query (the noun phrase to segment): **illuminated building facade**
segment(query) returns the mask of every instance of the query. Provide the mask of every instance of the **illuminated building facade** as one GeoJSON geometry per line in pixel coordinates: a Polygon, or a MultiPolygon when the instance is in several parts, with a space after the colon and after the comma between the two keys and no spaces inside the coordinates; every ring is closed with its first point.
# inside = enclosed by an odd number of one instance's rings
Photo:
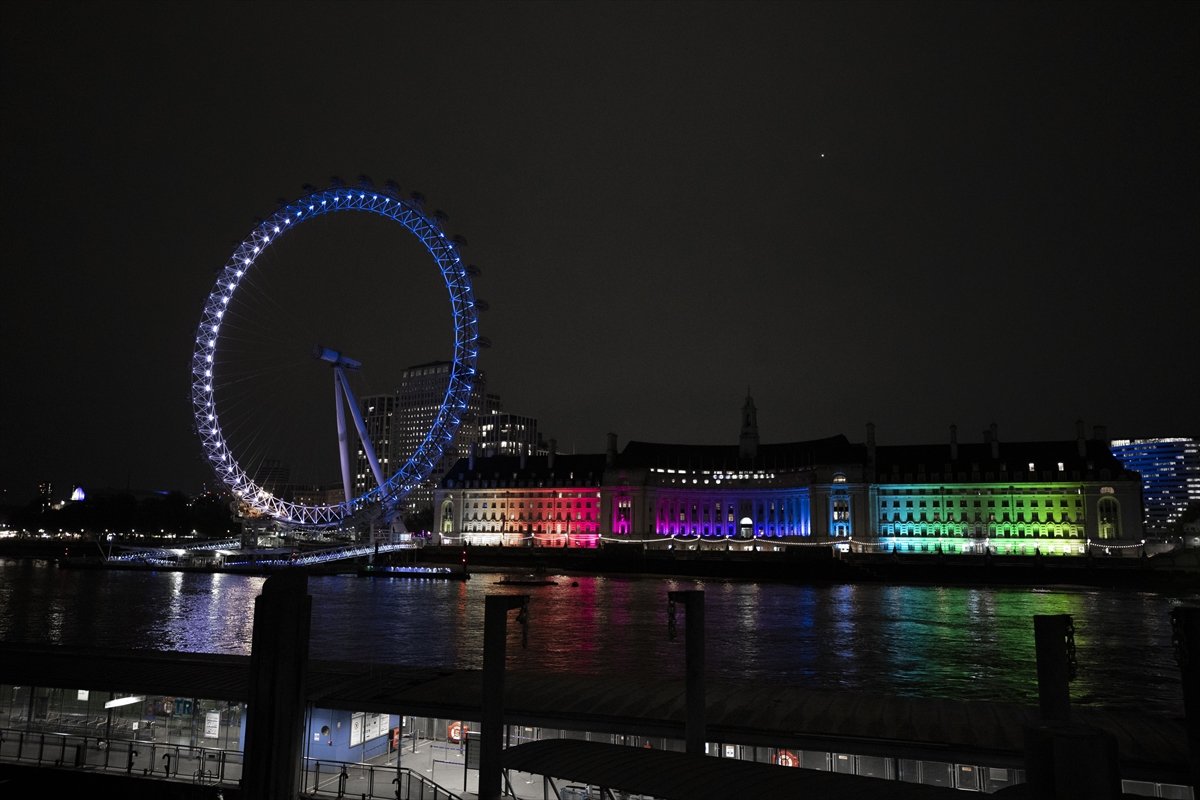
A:
{"type": "Polygon", "coordinates": [[[1172,533],[1190,504],[1200,504],[1200,442],[1190,437],[1112,440],[1111,445],[1112,452],[1128,469],[1140,474],[1142,482],[1145,530],[1148,534],[1161,536],[1172,533]]]}
{"type": "Polygon", "coordinates": [[[958,443],[954,426],[948,444],[875,447],[869,436],[868,448],[875,478],[869,491],[876,547],[901,552],[991,553],[1001,555],[1085,555],[1090,547],[1110,548],[1139,543],[1142,537],[1140,487],[1136,476],[1111,454],[1100,428],[1092,439],[1085,439],[1080,428],[1075,441],[1029,442],[1000,442],[995,425],[985,432],[983,443],[958,443]]]}
{"type": "Polygon", "coordinates": [[[600,542],[636,542],[647,546],[782,550],[789,547],[822,546],[875,552],[1019,555],[1085,555],[1092,549],[1133,548],[1142,542],[1140,479],[1113,456],[1101,435],[1085,440],[1080,426],[1075,440],[1001,443],[994,425],[979,443],[958,443],[954,426],[946,445],[877,446],[872,425],[865,443],[853,443],[844,436],[784,444],[759,445],[755,410],[748,397],[738,445],[680,445],[632,441],[619,452],[612,434],[605,454],[566,456],[551,453],[545,457],[505,456],[460,459],[435,494],[435,526],[443,542],[482,545],[591,547],[600,542]]]}
{"type": "Polygon", "coordinates": [[[611,441],[603,497],[605,533],[617,540],[651,537],[674,537],[737,541],[849,542],[854,534],[865,535],[869,523],[862,446],[852,444],[841,435],[814,441],[745,447],[745,437],[739,445],[682,445],[630,442],[618,456],[611,441]]]}
{"type": "Polygon", "coordinates": [[[552,440],[546,456],[495,456],[479,459],[473,455],[459,461],[447,475],[436,493],[435,524],[443,542],[504,546],[575,547],[595,548],[599,542],[601,490],[605,461],[604,455],[556,455],[552,440]]]}

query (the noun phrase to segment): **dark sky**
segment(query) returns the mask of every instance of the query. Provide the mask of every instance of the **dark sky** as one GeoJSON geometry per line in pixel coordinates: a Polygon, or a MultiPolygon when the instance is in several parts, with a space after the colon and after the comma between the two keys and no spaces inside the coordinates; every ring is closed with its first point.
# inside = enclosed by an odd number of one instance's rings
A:
{"type": "MultiPolygon", "coordinates": [[[[10,3],[0,6],[5,247],[0,344],[5,357],[0,488],[9,502],[24,501],[35,483],[196,491],[211,478],[191,423],[189,359],[205,298],[237,242],[303,185],[368,176],[422,192],[468,242],[463,254],[482,269],[475,291],[488,302],[481,365],[507,410],[533,415],[565,451],[600,452],[610,431],[627,440],[735,443],[743,397],[752,390],[765,443],[845,434],[860,441],[873,421],[881,444],[946,440],[952,422],[969,441],[994,421],[1003,440],[1072,438],[1077,418],[1119,437],[1199,434],[1198,69],[1200,3],[466,3],[10,3]]],[[[258,301],[293,321],[318,317],[376,324],[375,342],[396,343],[370,377],[387,384],[388,370],[449,356],[414,331],[450,319],[435,270],[401,230],[359,230],[332,218],[276,258],[281,265],[310,260],[300,288],[263,289],[258,301]]],[[[288,428],[334,455],[332,389],[320,372],[320,424],[288,428]]],[[[278,391],[298,406],[309,397],[281,380],[278,391]]],[[[363,373],[360,391],[386,390],[363,373]]]]}

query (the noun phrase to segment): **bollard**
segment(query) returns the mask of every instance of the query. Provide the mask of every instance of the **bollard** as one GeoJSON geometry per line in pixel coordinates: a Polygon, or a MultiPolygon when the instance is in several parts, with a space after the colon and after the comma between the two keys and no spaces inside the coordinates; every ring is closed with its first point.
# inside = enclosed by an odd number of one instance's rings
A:
{"type": "Polygon", "coordinates": [[[1075,664],[1073,625],[1070,615],[1034,615],[1037,678],[1040,710],[1044,720],[1067,721],[1070,715],[1069,682],[1074,678],[1075,664]]]}

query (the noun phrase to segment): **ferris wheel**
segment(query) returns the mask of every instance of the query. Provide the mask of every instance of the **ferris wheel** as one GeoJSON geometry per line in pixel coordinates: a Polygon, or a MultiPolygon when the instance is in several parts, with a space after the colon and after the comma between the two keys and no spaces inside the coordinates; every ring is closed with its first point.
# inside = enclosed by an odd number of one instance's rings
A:
{"type": "MultiPolygon", "coordinates": [[[[345,187],[335,180],[328,188],[305,187],[306,193],[294,201],[282,201],[279,208],[257,224],[235,248],[205,301],[191,362],[191,396],[195,425],[206,459],[217,478],[232,492],[243,513],[301,528],[334,528],[366,516],[391,518],[405,498],[430,475],[450,445],[467,411],[477,377],[478,349],[487,344],[478,334],[478,311],[484,305],[474,297],[471,278],[476,268],[463,262],[459,248],[461,237],[447,235],[442,212],[426,213],[419,193],[404,198],[392,181],[379,190],[364,178],[358,187],[345,187]],[[414,237],[435,264],[449,296],[453,333],[453,354],[444,395],[423,438],[414,451],[388,462],[377,457],[348,375],[363,366],[352,354],[340,352],[332,342],[309,342],[306,349],[311,362],[332,366],[341,480],[336,502],[281,496],[276,487],[239,461],[236,438],[254,439],[256,432],[252,425],[222,426],[223,387],[233,381],[220,358],[229,347],[233,314],[252,315],[257,305],[269,305],[271,298],[251,287],[256,268],[288,233],[322,217],[351,214],[385,220],[414,237]],[[347,409],[370,469],[369,486],[351,482],[347,409]]],[[[331,441],[330,430],[294,431],[295,436],[331,441]]]]}

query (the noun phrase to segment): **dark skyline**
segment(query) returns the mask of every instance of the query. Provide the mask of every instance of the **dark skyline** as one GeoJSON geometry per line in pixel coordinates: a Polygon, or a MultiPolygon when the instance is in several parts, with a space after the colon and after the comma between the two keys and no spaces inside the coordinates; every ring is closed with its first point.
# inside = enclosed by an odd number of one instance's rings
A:
{"type": "MultiPolygon", "coordinates": [[[[947,440],[951,423],[970,442],[994,421],[1006,440],[1072,439],[1077,418],[1116,437],[1197,435],[1200,260],[1197,72],[1200,7],[1193,3],[182,3],[17,3],[4,6],[0,73],[8,264],[0,325],[5,353],[2,501],[24,502],[40,479],[68,487],[198,490],[212,479],[190,419],[189,367],[196,326],[216,273],[255,222],[308,185],[365,175],[423,193],[468,242],[463,254],[482,269],[475,292],[488,302],[480,364],[508,411],[535,416],[564,451],[601,452],[608,432],[637,440],[735,444],[746,389],[754,394],[764,443],[844,435],[862,441],[868,421],[886,445],[947,440]]],[[[403,319],[420,321],[434,268],[423,262],[385,293],[374,282],[380,260],[397,257],[384,238],[316,232],[301,248],[318,280],[296,301],[376,320],[403,294],[403,319]]],[[[403,326],[387,328],[394,368],[449,357],[403,326]]],[[[334,454],[333,429],[312,432],[334,454]]]]}

